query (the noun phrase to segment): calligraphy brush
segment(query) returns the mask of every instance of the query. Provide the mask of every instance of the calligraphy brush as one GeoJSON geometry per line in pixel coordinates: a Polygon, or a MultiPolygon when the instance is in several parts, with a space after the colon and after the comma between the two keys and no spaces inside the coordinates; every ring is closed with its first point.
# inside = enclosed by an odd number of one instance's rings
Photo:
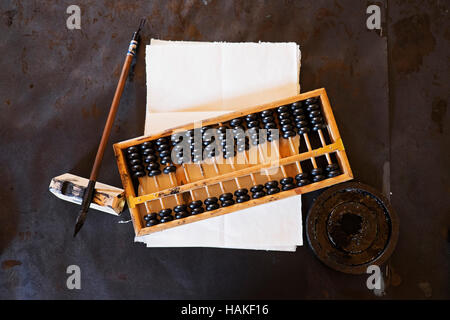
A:
{"type": "Polygon", "coordinates": [[[84,192],[83,199],[80,212],[77,218],[73,236],[75,237],[82,227],[87,216],[88,210],[93,199],[95,185],[108,140],[123,91],[125,84],[134,55],[135,57],[140,32],[145,23],[146,19],[142,18],[137,31],[133,33],[133,35],[122,69],[118,84],[114,96],[103,132],[94,163],[91,172],[88,185],[84,192]]]}

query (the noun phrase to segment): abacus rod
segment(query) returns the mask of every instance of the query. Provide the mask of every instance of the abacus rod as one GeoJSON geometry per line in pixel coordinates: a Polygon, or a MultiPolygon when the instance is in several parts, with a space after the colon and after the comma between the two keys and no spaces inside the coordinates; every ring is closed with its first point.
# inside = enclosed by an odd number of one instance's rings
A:
{"type": "MultiPolygon", "coordinates": [[[[253,184],[256,185],[256,183],[257,185],[256,180],[253,173],[251,171],[250,176],[253,184]]],[[[247,152],[244,151],[245,155],[244,160],[245,160],[247,164],[249,164],[249,160],[247,152]]]]}
{"type": "MultiPolygon", "coordinates": [[[[279,149],[275,142],[272,142],[273,145],[276,150],[278,156],[280,159],[281,155],[279,149]]],[[[280,168],[284,177],[286,178],[287,176],[285,169],[283,165],[280,165],[280,168]]]]}
{"type": "MultiPolygon", "coordinates": [[[[265,163],[262,161],[265,161],[265,158],[261,149],[261,148],[260,144],[257,144],[258,151],[260,155],[261,159],[261,163],[265,163]]],[[[265,172],[269,179],[269,180],[272,179],[267,168],[264,168],[265,172]]]]}
{"type": "MultiPolygon", "coordinates": [[[[214,156],[213,160],[214,158],[213,162],[214,168],[217,174],[218,174],[219,176],[220,172],[218,168],[215,160],[216,159],[214,156]]],[[[221,181],[219,181],[219,185],[222,191],[222,193],[225,193],[224,186],[223,187],[223,182],[221,181]]]]}
{"type": "MultiPolygon", "coordinates": [[[[183,170],[186,180],[187,183],[190,183],[190,179],[189,177],[184,163],[180,164],[182,165],[183,170]]],[[[191,195],[192,200],[195,201],[195,198],[193,190],[189,190],[189,191],[191,195]]]]}
{"type": "MultiPolygon", "coordinates": [[[[321,143],[321,144],[324,148],[326,145],[326,143],[321,129],[319,129],[318,132],[321,143]]],[[[332,162],[329,154],[327,153],[326,152],[325,156],[328,163],[329,164],[333,163],[332,162]]]]}
{"type": "MultiPolygon", "coordinates": [[[[292,137],[288,137],[289,144],[292,152],[294,154],[296,154],[295,148],[294,144],[292,140],[292,137]]],[[[295,162],[295,163],[300,174],[301,173],[303,172],[301,167],[300,162],[296,161],[295,162]]]]}
{"type": "MultiPolygon", "coordinates": [[[[304,133],[303,136],[305,140],[307,147],[308,151],[311,151],[312,149],[307,133],[304,133]]],[[[310,159],[312,163],[314,169],[318,168],[317,167],[317,164],[314,157],[311,157],[310,159]]]]}
{"type": "MultiPolygon", "coordinates": [[[[176,186],[176,185],[175,181],[174,183],[173,172],[169,172],[169,177],[171,184],[171,185],[176,186]]],[[[180,205],[179,194],[175,194],[175,197],[177,205],[180,205]]]]}

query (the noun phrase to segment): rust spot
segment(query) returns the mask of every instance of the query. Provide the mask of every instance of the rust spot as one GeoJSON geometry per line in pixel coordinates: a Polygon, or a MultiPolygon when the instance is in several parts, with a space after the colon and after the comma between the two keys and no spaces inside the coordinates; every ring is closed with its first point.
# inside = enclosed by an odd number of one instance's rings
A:
{"type": "Polygon", "coordinates": [[[171,189],[170,190],[170,194],[175,194],[179,193],[180,187],[178,186],[176,187],[175,187],[171,189]]]}
{"type": "Polygon", "coordinates": [[[11,10],[9,10],[4,12],[3,14],[6,26],[10,27],[13,23],[14,18],[18,11],[15,9],[11,10]]]}
{"type": "Polygon", "coordinates": [[[335,14],[326,8],[321,8],[317,11],[316,15],[316,19],[320,21],[330,17],[335,17],[335,14]]]}
{"type": "Polygon", "coordinates": [[[6,100],[5,101],[5,102],[8,106],[11,105],[11,101],[8,99],[6,100]]]}
{"type": "Polygon", "coordinates": [[[30,89],[34,88],[34,84],[30,84],[29,87],[30,89]]]}
{"type": "Polygon", "coordinates": [[[424,56],[430,54],[435,48],[436,42],[434,37],[430,30],[430,20],[428,15],[425,14],[421,15],[414,15],[403,19],[395,23],[393,28],[395,35],[395,41],[392,54],[393,60],[393,64],[398,72],[406,74],[413,72],[417,72],[420,68],[422,64],[424,56]]]}
{"type": "Polygon", "coordinates": [[[17,260],[6,260],[2,262],[2,269],[5,270],[9,269],[13,267],[18,266],[22,264],[22,262],[17,260]]]}
{"type": "Polygon", "coordinates": [[[29,240],[31,239],[31,235],[32,235],[30,231],[25,231],[27,232],[19,232],[18,235],[20,240],[22,241],[29,240]]]}
{"type": "Polygon", "coordinates": [[[126,281],[127,279],[127,275],[125,274],[121,274],[123,273],[117,275],[118,279],[126,281]]]}

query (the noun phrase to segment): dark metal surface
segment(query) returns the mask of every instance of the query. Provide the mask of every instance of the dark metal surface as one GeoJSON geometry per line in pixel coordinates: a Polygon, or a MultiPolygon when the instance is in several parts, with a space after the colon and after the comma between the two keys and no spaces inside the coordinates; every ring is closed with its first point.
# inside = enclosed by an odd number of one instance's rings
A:
{"type": "Polygon", "coordinates": [[[365,274],[369,265],[377,265],[382,267],[394,251],[399,235],[399,224],[397,215],[386,198],[373,188],[358,182],[348,182],[328,189],[315,200],[308,213],[306,223],[306,231],[308,242],[318,258],[327,265],[336,270],[347,273],[356,274],[365,274]]]}
{"type": "MultiPolygon", "coordinates": [[[[448,1],[389,1],[388,7],[381,0],[383,25],[382,33],[366,29],[366,1],[213,1],[75,1],[82,9],[81,30],[67,30],[66,25],[68,1],[33,1],[5,0],[0,3],[0,46],[2,54],[0,80],[0,179],[0,298],[156,298],[377,298],[366,287],[366,277],[339,273],[324,266],[305,245],[294,253],[267,252],[202,248],[170,248],[148,249],[133,243],[132,224],[120,224],[118,219],[102,213],[93,213],[75,241],[70,234],[79,207],[54,198],[47,190],[51,178],[65,172],[87,177],[119,75],[124,52],[138,19],[146,16],[148,24],[143,32],[143,44],[151,37],[176,40],[229,41],[294,41],[302,45],[301,91],[326,87],[356,177],[388,195],[402,222],[402,233],[391,261],[392,279],[386,298],[449,298],[449,240],[450,212],[448,111],[449,37],[448,1]],[[72,264],[80,265],[82,275],[82,290],[68,290],[66,268],[72,264]]],[[[141,135],[143,130],[146,93],[143,45],[139,50],[137,63],[126,86],[110,141],[115,142],[141,135]]],[[[120,182],[111,146],[106,152],[98,181],[119,186],[120,182]]],[[[308,209],[314,194],[304,198],[304,212],[308,209]]]]}

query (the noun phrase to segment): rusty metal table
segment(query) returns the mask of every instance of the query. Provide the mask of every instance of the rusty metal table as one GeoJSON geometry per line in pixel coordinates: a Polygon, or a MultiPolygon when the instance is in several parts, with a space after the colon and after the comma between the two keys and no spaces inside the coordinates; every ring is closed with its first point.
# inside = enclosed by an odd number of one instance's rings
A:
{"type": "MultiPolygon", "coordinates": [[[[134,243],[132,227],[106,214],[92,212],[79,236],[74,240],[71,235],[78,207],[55,198],[47,190],[50,178],[65,172],[87,177],[119,75],[122,61],[129,39],[141,15],[149,19],[142,41],[148,42],[150,37],[177,40],[224,41],[295,41],[301,45],[302,55],[301,83],[303,91],[325,86],[333,105],[335,114],[356,178],[384,192],[390,199],[400,218],[400,239],[390,262],[392,269],[391,284],[383,298],[450,298],[449,275],[450,180],[449,173],[449,115],[447,108],[449,91],[449,3],[442,1],[421,2],[377,1],[381,8],[382,30],[366,29],[368,3],[351,1],[227,1],[223,0],[183,1],[75,1],[81,9],[81,30],[67,30],[67,4],[55,1],[37,2],[5,0],[1,2],[0,47],[2,52],[0,82],[0,179],[0,299],[141,298],[213,298],[290,298],[348,298],[371,299],[378,298],[366,288],[366,275],[357,276],[338,273],[321,264],[306,245],[291,253],[203,248],[169,248],[149,249],[134,243]],[[68,290],[66,268],[74,263],[82,269],[82,290],[68,290]]],[[[142,135],[146,94],[143,45],[139,50],[137,63],[126,86],[110,143],[142,135]]],[[[107,149],[99,181],[121,186],[111,147],[107,149]]],[[[318,193],[304,197],[304,214],[318,193]]]]}

